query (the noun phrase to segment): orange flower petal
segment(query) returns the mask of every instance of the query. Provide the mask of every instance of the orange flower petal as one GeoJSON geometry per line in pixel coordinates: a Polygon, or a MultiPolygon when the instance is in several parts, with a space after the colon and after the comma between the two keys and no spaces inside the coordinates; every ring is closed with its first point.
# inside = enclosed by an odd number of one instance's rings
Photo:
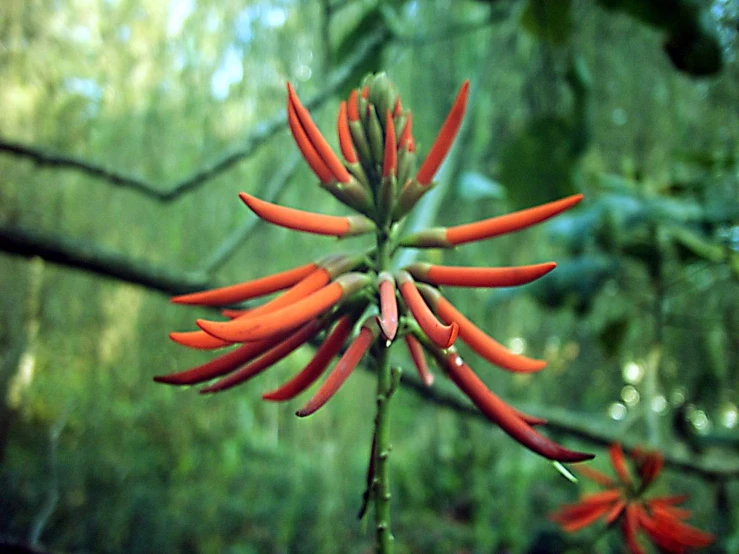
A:
{"type": "Polygon", "coordinates": [[[545,275],[556,267],[556,262],[545,263],[525,266],[483,268],[444,266],[421,263],[415,263],[405,269],[416,278],[437,285],[476,287],[509,287],[528,283],[545,275]]]}
{"type": "Polygon", "coordinates": [[[393,117],[399,117],[402,113],[402,108],[400,96],[397,96],[394,104],[393,113],[393,117]]]}
{"type": "Polygon", "coordinates": [[[645,554],[645,552],[639,544],[637,537],[637,533],[639,526],[639,515],[637,505],[633,504],[628,504],[625,508],[625,516],[622,523],[622,529],[627,547],[628,547],[631,554],[645,554]]]}
{"type": "Polygon", "coordinates": [[[599,484],[603,486],[610,487],[615,485],[615,481],[603,473],[595,469],[585,465],[581,465],[576,467],[576,472],[594,482],[599,484]]]}
{"type": "Polygon", "coordinates": [[[602,517],[611,509],[609,505],[588,505],[583,507],[584,509],[577,515],[572,514],[564,521],[560,522],[560,525],[565,532],[574,532],[590,525],[602,517]]]}
{"type": "Polygon", "coordinates": [[[371,318],[371,324],[365,324],[357,337],[348,348],[315,395],[311,398],[305,406],[295,413],[300,417],[305,417],[312,414],[319,409],[334,395],[349,376],[375,339],[380,330],[371,318]]]}
{"type": "Polygon", "coordinates": [[[295,230],[317,234],[341,237],[366,233],[375,230],[375,224],[366,217],[357,215],[341,217],[315,213],[281,206],[264,201],[243,192],[238,195],[246,205],[261,218],[273,224],[295,230]]]}
{"type": "Polygon", "coordinates": [[[358,103],[358,93],[357,89],[353,89],[350,94],[347,105],[347,113],[349,121],[355,122],[360,119],[358,103]]]}
{"type": "Polygon", "coordinates": [[[305,132],[299,120],[293,104],[288,99],[288,106],[287,110],[288,116],[288,123],[297,145],[306,161],[322,183],[330,183],[335,181],[335,177],[318,153],[305,132]]]}
{"type": "Polygon", "coordinates": [[[404,300],[412,315],[426,335],[436,344],[442,348],[449,348],[455,341],[459,333],[460,328],[456,321],[448,320],[449,325],[445,325],[440,322],[433,313],[422,297],[409,273],[401,270],[398,274],[398,281],[399,289],[404,300]]]}
{"type": "Polygon", "coordinates": [[[253,359],[285,338],[286,332],[261,341],[253,342],[242,345],[226,354],[212,360],[206,363],[184,371],[161,376],[154,377],[155,382],[178,385],[190,385],[200,383],[228,373],[253,359]]]}
{"type": "Polygon", "coordinates": [[[287,83],[289,100],[293,105],[297,116],[311,143],[314,147],[318,154],[337,180],[342,183],[348,182],[352,177],[333,151],[310,116],[309,112],[301,103],[290,82],[287,83]]]}
{"type": "Polygon", "coordinates": [[[306,342],[310,340],[321,330],[323,323],[317,320],[313,320],[302,327],[296,332],[289,334],[288,338],[265,352],[252,362],[208,387],[201,389],[200,393],[211,393],[226,390],[244,382],[256,376],[290,354],[306,342]]]}
{"type": "Polygon", "coordinates": [[[411,149],[413,139],[412,134],[412,113],[409,111],[405,125],[400,135],[398,142],[398,148],[400,149],[413,150],[411,149]]]}
{"type": "Polygon", "coordinates": [[[561,446],[539,433],[524,421],[512,410],[510,406],[489,390],[455,351],[451,348],[444,358],[446,370],[452,380],[470,399],[480,410],[487,417],[515,440],[535,452],[548,459],[563,462],[576,462],[592,459],[594,455],[572,451],[561,446]]]}
{"type": "Polygon", "coordinates": [[[262,399],[273,401],[285,401],[293,398],[304,391],[318,379],[325,370],[331,360],[341,349],[352,330],[355,321],[344,315],[323,342],[316,352],[312,360],[293,378],[273,391],[263,394],[262,399]]]}
{"type": "Polygon", "coordinates": [[[377,319],[379,325],[385,338],[389,341],[393,340],[397,332],[398,324],[398,309],[397,305],[395,281],[390,273],[386,272],[381,272],[378,277],[379,283],[380,311],[380,315],[377,319]]]}
{"type": "Polygon", "coordinates": [[[354,164],[358,162],[355,149],[353,145],[350,131],[347,119],[347,103],[342,101],[340,105],[337,124],[340,147],[343,155],[347,162],[354,164]]]}
{"type": "Polygon", "coordinates": [[[243,316],[249,313],[250,309],[226,309],[221,309],[221,315],[230,319],[235,319],[243,316]]]}
{"type": "Polygon", "coordinates": [[[433,374],[429,371],[428,367],[421,343],[411,334],[409,333],[404,336],[410,354],[421,380],[425,385],[430,386],[433,384],[434,378],[433,374]]]}
{"type": "Polygon", "coordinates": [[[669,552],[682,553],[688,548],[702,548],[714,542],[714,537],[710,534],[673,518],[657,515],[650,516],[643,508],[639,508],[639,523],[656,545],[669,552]]]}
{"type": "Polygon", "coordinates": [[[419,285],[419,289],[429,304],[442,320],[448,323],[455,322],[459,325],[459,337],[478,354],[497,366],[510,371],[528,373],[540,371],[547,365],[545,361],[532,359],[512,352],[486,334],[476,326],[460,312],[436,290],[426,285],[419,285]]]}
{"type": "Polygon", "coordinates": [[[632,479],[625,462],[624,452],[620,444],[614,443],[610,448],[610,455],[612,464],[621,482],[627,486],[632,484],[632,479]]]}
{"type": "Polygon", "coordinates": [[[565,198],[534,207],[472,223],[446,228],[445,235],[446,241],[452,245],[457,245],[485,239],[523,229],[546,220],[574,206],[582,200],[583,194],[576,194],[565,198]]]}
{"type": "Polygon", "coordinates": [[[257,317],[247,317],[225,322],[202,320],[197,320],[196,324],[206,332],[218,338],[239,342],[249,342],[263,339],[285,330],[293,329],[324,312],[334,305],[344,296],[359,289],[368,283],[369,277],[362,274],[350,273],[339,277],[336,281],[300,300],[291,305],[257,317]]]}
{"type": "Polygon", "coordinates": [[[451,147],[461,124],[465,111],[469,88],[469,81],[465,81],[462,86],[447,117],[434,142],[427,156],[416,175],[416,180],[423,185],[429,185],[438,169],[451,147]]]}
{"type": "Polygon", "coordinates": [[[619,516],[623,513],[627,503],[623,500],[618,500],[612,507],[610,511],[605,515],[605,521],[607,525],[610,525],[619,518],[619,516]]]}
{"type": "Polygon", "coordinates": [[[233,343],[228,341],[224,341],[211,336],[201,330],[196,331],[182,332],[173,332],[169,334],[170,339],[177,343],[190,348],[206,350],[210,350],[232,345],[233,343]]]}
{"type": "Polygon", "coordinates": [[[246,282],[210,290],[172,297],[171,302],[179,304],[214,306],[233,304],[282,290],[293,285],[316,269],[317,264],[309,263],[295,268],[246,282]]]}

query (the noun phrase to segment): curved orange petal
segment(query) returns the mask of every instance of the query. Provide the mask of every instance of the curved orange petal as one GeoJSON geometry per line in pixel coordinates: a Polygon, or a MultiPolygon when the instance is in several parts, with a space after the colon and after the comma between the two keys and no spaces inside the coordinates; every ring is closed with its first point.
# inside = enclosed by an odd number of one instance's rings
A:
{"type": "Polygon", "coordinates": [[[625,460],[624,452],[620,444],[616,443],[611,445],[609,452],[612,464],[619,478],[623,484],[628,486],[632,484],[632,479],[627,467],[625,460]]]}
{"type": "Polygon", "coordinates": [[[353,89],[350,94],[347,104],[347,113],[349,121],[355,122],[359,120],[360,118],[358,102],[358,93],[357,89],[353,89]]]}
{"type": "Polygon", "coordinates": [[[446,241],[452,245],[457,245],[485,239],[523,229],[546,220],[574,206],[582,200],[583,194],[577,194],[538,206],[472,223],[446,228],[445,233],[446,241]]]}
{"type": "Polygon", "coordinates": [[[547,274],[556,267],[556,263],[552,262],[523,266],[483,268],[433,265],[428,263],[417,262],[406,268],[415,278],[437,285],[473,287],[508,287],[526,284],[547,274]]]}
{"type": "Polygon", "coordinates": [[[197,320],[196,324],[206,332],[218,338],[239,342],[254,341],[263,339],[285,330],[293,329],[324,312],[337,303],[344,295],[357,290],[367,284],[369,277],[362,274],[350,273],[340,277],[335,281],[293,304],[257,317],[246,317],[224,322],[201,320],[197,320]]]}
{"type": "Polygon", "coordinates": [[[448,353],[443,357],[448,375],[452,380],[470,399],[480,410],[487,417],[496,424],[512,438],[533,451],[548,459],[563,462],[577,462],[592,459],[594,455],[569,450],[559,445],[538,432],[519,417],[510,406],[489,390],[462,359],[454,349],[450,349],[448,353]]]}
{"type": "Polygon", "coordinates": [[[335,181],[335,177],[331,171],[321,158],[305,132],[299,120],[294,107],[288,99],[288,106],[287,110],[288,116],[288,123],[295,141],[305,160],[322,183],[331,183],[335,181]]]}
{"type": "Polygon", "coordinates": [[[640,545],[637,538],[637,532],[639,528],[639,510],[637,505],[633,504],[628,504],[625,508],[625,516],[622,522],[622,530],[627,547],[629,548],[630,554],[645,554],[645,552],[640,545]]]}
{"type": "Polygon", "coordinates": [[[170,299],[173,303],[194,305],[215,306],[233,304],[275,292],[292,286],[317,268],[317,263],[310,263],[278,273],[237,284],[199,292],[176,296],[170,299]]]}
{"type": "Polygon", "coordinates": [[[349,376],[375,339],[379,330],[373,319],[371,324],[365,324],[357,337],[348,348],[315,395],[308,402],[305,406],[295,413],[300,417],[305,417],[314,413],[324,405],[334,395],[349,376]]]}
{"type": "Polygon", "coordinates": [[[288,335],[286,339],[260,355],[257,359],[213,384],[200,390],[200,393],[207,393],[218,392],[229,389],[250,379],[259,374],[293,352],[306,342],[310,340],[321,330],[323,323],[317,320],[313,320],[302,327],[297,331],[288,335]]]}
{"type": "Polygon", "coordinates": [[[615,485],[615,481],[603,473],[593,468],[584,465],[580,465],[575,469],[577,473],[589,479],[594,482],[603,486],[610,487],[615,485]]]}
{"type": "Polygon", "coordinates": [[[347,162],[354,164],[358,162],[358,159],[353,144],[347,118],[347,104],[343,100],[340,105],[337,123],[339,142],[342,153],[347,162]]]}
{"type": "Polygon", "coordinates": [[[337,180],[342,183],[348,182],[352,177],[333,151],[313,121],[308,111],[301,103],[292,85],[287,82],[289,100],[293,105],[297,116],[305,132],[318,154],[337,180]]]}
{"type": "Polygon", "coordinates": [[[323,342],[308,365],[290,380],[273,391],[263,394],[262,399],[273,401],[285,401],[293,398],[305,390],[316,381],[325,370],[331,360],[340,350],[351,332],[355,321],[344,315],[323,342]]]}
{"type": "Polygon", "coordinates": [[[421,343],[411,334],[407,333],[404,337],[410,354],[421,380],[425,385],[430,386],[433,384],[434,378],[433,374],[429,371],[428,367],[421,343]]]}
{"type": "Polygon", "coordinates": [[[169,336],[171,340],[181,345],[196,349],[209,350],[231,346],[233,342],[221,340],[209,335],[201,330],[196,331],[180,332],[171,332],[169,336]]]}
{"type": "Polygon", "coordinates": [[[225,354],[206,363],[184,371],[161,376],[155,376],[154,381],[161,383],[179,385],[190,385],[200,383],[228,373],[253,359],[285,338],[286,332],[263,340],[245,344],[225,354]]]}
{"type": "Polygon", "coordinates": [[[397,333],[398,323],[398,308],[397,303],[395,281],[391,274],[387,272],[381,272],[378,277],[379,283],[378,287],[380,300],[380,315],[377,319],[384,336],[388,341],[392,341],[397,333]]]}
{"type": "Polygon", "coordinates": [[[395,129],[393,119],[389,111],[386,112],[384,154],[383,163],[382,176],[387,177],[395,173],[397,165],[397,149],[395,129]]]}
{"type": "Polygon", "coordinates": [[[405,125],[400,135],[398,142],[398,149],[404,149],[411,150],[412,143],[413,139],[412,134],[412,113],[409,111],[405,125]]]}
{"type": "Polygon", "coordinates": [[[448,323],[455,322],[459,325],[459,337],[478,354],[497,366],[510,371],[527,373],[540,371],[546,367],[546,361],[532,359],[512,352],[486,334],[471,322],[437,291],[429,286],[419,285],[419,289],[429,304],[436,312],[442,320],[448,323]]]}
{"type": "Polygon", "coordinates": [[[449,348],[455,341],[460,331],[460,327],[454,320],[448,320],[448,325],[444,325],[438,320],[422,297],[409,273],[401,270],[397,277],[400,293],[414,318],[424,332],[434,343],[442,348],[449,348]]]}
{"type": "Polygon", "coordinates": [[[341,237],[366,233],[375,230],[375,224],[366,217],[358,215],[348,216],[333,216],[284,207],[264,201],[243,192],[238,195],[245,204],[261,218],[273,224],[295,230],[317,234],[341,237]]]}
{"type": "Polygon", "coordinates": [[[469,81],[465,81],[462,86],[445,121],[442,126],[426,158],[417,173],[416,180],[423,185],[429,185],[442,162],[449,151],[459,129],[465,112],[469,88],[469,81]]]}

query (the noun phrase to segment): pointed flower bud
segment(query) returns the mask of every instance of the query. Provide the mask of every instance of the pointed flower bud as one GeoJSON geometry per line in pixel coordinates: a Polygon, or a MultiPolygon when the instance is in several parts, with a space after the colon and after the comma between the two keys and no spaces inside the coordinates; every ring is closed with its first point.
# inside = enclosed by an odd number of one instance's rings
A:
{"type": "Polygon", "coordinates": [[[309,263],[286,271],[238,284],[206,291],[177,296],[171,299],[172,303],[208,306],[217,306],[234,304],[275,292],[292,286],[317,268],[316,263],[309,263]]]}
{"type": "Polygon", "coordinates": [[[384,271],[379,274],[378,279],[379,283],[378,287],[380,300],[380,315],[377,319],[383,334],[387,341],[392,341],[396,336],[398,325],[398,309],[397,304],[395,280],[389,272],[384,271]]]}
{"type": "Polygon", "coordinates": [[[469,88],[469,81],[465,81],[461,88],[445,121],[425,160],[421,166],[416,176],[416,180],[423,185],[429,185],[437,171],[450,149],[460,127],[465,112],[469,88]]]}
{"type": "Polygon", "coordinates": [[[201,383],[226,374],[245,364],[277,344],[286,337],[288,333],[281,333],[263,340],[244,344],[225,354],[206,363],[184,371],[161,376],[154,377],[155,382],[177,385],[191,385],[201,383]]]}
{"type": "Polygon", "coordinates": [[[484,268],[460,267],[443,266],[417,262],[405,269],[416,279],[436,285],[471,287],[508,287],[526,284],[547,274],[555,268],[556,264],[552,262],[527,266],[484,268]]]}
{"type": "Polygon", "coordinates": [[[362,234],[374,231],[375,225],[371,220],[363,216],[356,215],[343,217],[320,214],[281,206],[264,201],[245,193],[240,193],[240,199],[261,218],[273,224],[299,231],[323,235],[342,237],[362,234]]]}
{"type": "Polygon", "coordinates": [[[569,450],[555,443],[539,433],[517,415],[512,408],[489,390],[462,359],[452,347],[444,357],[446,371],[451,379],[489,419],[499,426],[514,439],[533,451],[548,459],[563,462],[579,462],[593,458],[593,455],[569,450]]]}
{"type": "Polygon", "coordinates": [[[448,348],[453,344],[457,337],[460,329],[458,324],[454,321],[449,321],[449,325],[445,325],[439,322],[420,294],[412,278],[408,272],[404,271],[400,271],[397,276],[398,285],[402,296],[408,308],[419,325],[426,335],[437,345],[442,348],[448,348]]]}
{"type": "Polygon", "coordinates": [[[364,287],[371,280],[368,276],[356,273],[348,273],[340,277],[334,282],[291,305],[258,317],[249,317],[223,322],[197,319],[196,324],[207,333],[219,338],[236,342],[248,342],[260,340],[285,330],[293,329],[324,312],[334,305],[340,300],[364,287]]]}
{"type": "Polygon", "coordinates": [[[263,353],[255,360],[213,384],[200,390],[200,393],[207,393],[218,392],[229,389],[254,377],[290,354],[302,345],[313,338],[321,329],[325,322],[318,320],[313,320],[303,326],[296,332],[288,334],[284,340],[263,353]]]}
{"type": "Polygon", "coordinates": [[[339,361],[329,374],[326,380],[314,396],[308,402],[305,406],[295,413],[300,417],[305,417],[314,413],[324,405],[334,395],[349,376],[379,334],[379,329],[373,317],[369,317],[364,323],[357,338],[353,341],[339,361]]]}
{"type": "Polygon", "coordinates": [[[318,155],[337,181],[344,183],[350,181],[350,175],[326,141],[318,128],[312,120],[308,111],[301,103],[292,85],[288,82],[287,84],[289,105],[292,105],[295,115],[298,121],[318,155]]]}
{"type": "Polygon", "coordinates": [[[395,173],[397,165],[397,148],[395,130],[393,119],[389,111],[386,112],[385,135],[385,148],[383,164],[382,176],[387,177],[395,173]]]}
{"type": "Polygon", "coordinates": [[[408,332],[404,337],[406,342],[409,353],[417,370],[419,377],[424,384],[428,386],[432,385],[434,381],[434,376],[429,370],[427,362],[424,354],[422,345],[414,335],[408,332]]]}
{"type": "Polygon", "coordinates": [[[331,360],[341,349],[352,330],[355,320],[347,316],[343,316],[326,338],[316,352],[309,364],[289,381],[275,390],[263,395],[263,399],[273,401],[285,401],[293,398],[307,389],[322,375],[331,360]]]}
{"type": "Polygon", "coordinates": [[[546,361],[536,360],[512,352],[486,334],[476,326],[460,312],[435,289],[426,285],[419,285],[420,291],[433,310],[437,313],[442,320],[450,324],[454,322],[458,324],[460,338],[478,354],[492,363],[510,371],[528,373],[540,371],[546,367],[546,361]]]}

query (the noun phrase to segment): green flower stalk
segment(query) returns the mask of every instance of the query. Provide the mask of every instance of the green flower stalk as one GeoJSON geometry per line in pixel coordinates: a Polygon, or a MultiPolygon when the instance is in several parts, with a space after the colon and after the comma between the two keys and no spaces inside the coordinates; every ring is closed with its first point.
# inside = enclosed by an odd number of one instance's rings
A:
{"type": "Polygon", "coordinates": [[[400,376],[390,369],[388,349],[397,342],[405,343],[422,382],[430,386],[434,380],[427,363],[428,355],[481,411],[515,440],[544,457],[561,462],[580,462],[594,456],[565,449],[533,428],[546,422],[518,411],[492,393],[461,358],[454,345],[459,339],[488,361],[510,372],[537,372],[547,364],[515,353],[485,334],[443,297],[440,286],[490,287],[522,285],[541,277],[556,268],[553,262],[517,267],[487,268],[451,267],[416,262],[393,273],[390,259],[399,248],[448,248],[522,229],[552,217],[578,204],[582,194],[506,215],[448,228],[434,228],[398,238],[396,228],[424,195],[434,187],[434,177],[456,138],[466,109],[470,83],[464,82],[432,147],[417,170],[411,111],[405,110],[392,83],[383,73],[370,76],[339,105],[337,128],[342,161],[331,148],[288,82],[287,120],[299,150],[324,189],[356,213],[348,216],[331,216],[275,205],[241,192],[241,200],[259,217],[273,224],[302,232],[337,237],[374,233],[376,245],[368,252],[331,256],[249,282],[172,298],[174,303],[213,306],[228,306],[280,291],[272,300],[247,310],[225,310],[223,321],[196,320],[199,330],[171,333],[173,341],[198,350],[231,347],[230,351],[198,367],[154,378],[161,383],[188,385],[210,382],[201,393],[216,393],[248,381],[307,342],[319,338],[320,345],[310,363],[285,384],[262,396],[269,401],[289,401],[307,390],[328,371],[324,382],[296,415],[304,418],[322,408],[337,392],[363,357],[377,373],[377,408],[365,500],[374,506],[377,553],[391,553],[389,462],[390,449],[389,406],[400,376]],[[341,356],[332,369],[328,369],[335,356],[341,356]]]}

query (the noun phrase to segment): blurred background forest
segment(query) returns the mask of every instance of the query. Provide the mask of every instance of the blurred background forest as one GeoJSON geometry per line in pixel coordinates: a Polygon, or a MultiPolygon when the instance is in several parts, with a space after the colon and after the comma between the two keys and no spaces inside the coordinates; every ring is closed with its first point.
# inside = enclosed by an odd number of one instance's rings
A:
{"type": "MultiPolygon", "coordinates": [[[[455,290],[449,295],[470,318],[511,348],[550,361],[541,374],[509,376],[470,355],[471,364],[492,389],[516,405],[550,420],[547,433],[560,442],[599,454],[593,466],[607,469],[606,447],[613,441],[661,448],[667,461],[660,492],[688,494],[693,524],[718,536],[711,552],[739,552],[739,428],[736,423],[739,370],[739,7],[734,0],[388,1],[352,0],[174,0],[148,3],[137,0],[5,0],[0,10],[0,538],[53,552],[370,553],[374,535],[357,519],[372,434],[375,376],[359,370],[327,408],[305,421],[293,417],[298,404],[274,405],[259,398],[305,364],[312,352],[302,349],[249,385],[209,397],[152,383],[151,377],[199,364],[211,355],[177,346],[166,338],[169,331],[191,329],[196,310],[168,303],[169,295],[266,275],[344,248],[342,241],[301,235],[259,223],[236,197],[240,190],[286,205],[332,214],[347,211],[318,187],[287,131],[285,81],[292,81],[333,145],[338,100],[369,71],[386,70],[414,115],[414,135],[425,154],[464,78],[473,83],[467,120],[434,194],[418,216],[427,224],[463,223],[581,191],[587,196],[580,207],[539,228],[451,251],[409,252],[420,259],[459,265],[514,265],[556,260],[560,267],[537,284],[512,291],[455,290]]],[[[590,488],[565,481],[548,462],[522,448],[477,415],[444,377],[427,390],[408,375],[393,407],[391,479],[398,553],[561,552],[572,538],[560,535],[546,515],[590,488]]],[[[619,537],[608,536],[592,552],[623,552],[619,537]]],[[[405,353],[396,348],[397,363],[409,368],[405,353]]]]}

